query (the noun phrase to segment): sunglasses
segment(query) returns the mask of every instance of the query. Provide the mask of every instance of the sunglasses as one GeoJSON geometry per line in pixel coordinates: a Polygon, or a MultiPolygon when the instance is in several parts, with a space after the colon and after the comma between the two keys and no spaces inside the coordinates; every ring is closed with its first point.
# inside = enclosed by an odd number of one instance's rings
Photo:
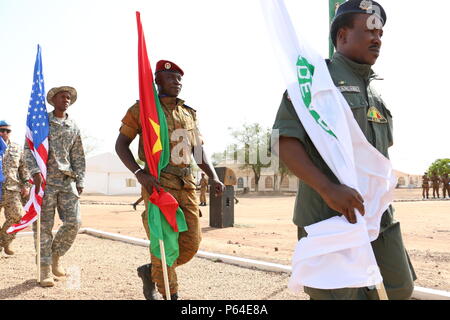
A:
{"type": "Polygon", "coordinates": [[[7,132],[5,133],[9,133],[12,131],[10,129],[2,128],[0,128],[0,132],[2,133],[7,132]]]}

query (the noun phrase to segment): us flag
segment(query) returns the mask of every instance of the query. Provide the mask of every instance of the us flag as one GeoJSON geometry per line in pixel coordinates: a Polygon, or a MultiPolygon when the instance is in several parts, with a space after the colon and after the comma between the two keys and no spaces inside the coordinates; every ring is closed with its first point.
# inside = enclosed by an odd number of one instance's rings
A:
{"type": "Polygon", "coordinates": [[[49,126],[47,110],[45,100],[45,92],[43,75],[42,70],[41,48],[38,44],[38,49],[35,63],[30,101],[28,107],[26,135],[26,141],[33,155],[40,170],[42,178],[42,186],[36,195],[34,183],[30,192],[30,197],[24,208],[25,214],[18,224],[12,225],[7,231],[7,233],[14,233],[24,229],[37,220],[40,214],[46,181],[48,153],[48,142],[49,126]]]}

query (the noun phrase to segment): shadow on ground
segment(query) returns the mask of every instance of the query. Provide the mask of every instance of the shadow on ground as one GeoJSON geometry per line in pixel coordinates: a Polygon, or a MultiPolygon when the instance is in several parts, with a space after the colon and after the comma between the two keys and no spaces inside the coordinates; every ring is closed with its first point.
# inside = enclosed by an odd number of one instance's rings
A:
{"type": "Polygon", "coordinates": [[[22,283],[9,288],[1,289],[0,290],[0,299],[4,299],[6,300],[11,299],[17,297],[26,292],[29,291],[38,286],[36,279],[29,279],[22,283]]]}

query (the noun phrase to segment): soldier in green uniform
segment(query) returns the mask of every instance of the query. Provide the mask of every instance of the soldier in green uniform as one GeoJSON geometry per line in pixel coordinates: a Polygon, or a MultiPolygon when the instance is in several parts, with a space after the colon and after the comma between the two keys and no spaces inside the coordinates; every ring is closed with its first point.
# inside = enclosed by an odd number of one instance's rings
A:
{"type": "Polygon", "coordinates": [[[429,197],[429,182],[430,180],[426,172],[425,173],[422,177],[422,186],[423,192],[422,190],[423,198],[424,199],[428,199],[429,197]]]}
{"type": "Polygon", "coordinates": [[[18,223],[23,215],[22,198],[28,196],[29,192],[29,174],[25,164],[23,150],[21,146],[15,143],[10,140],[11,128],[7,122],[2,120],[0,123],[0,139],[4,140],[7,146],[3,159],[3,175],[5,179],[2,186],[0,204],[0,210],[4,209],[5,221],[0,230],[0,252],[4,247],[4,252],[8,255],[12,255],[15,253],[11,245],[12,242],[15,238],[15,233],[11,234],[6,233],[7,229],[13,224],[18,223]]]}
{"type": "Polygon", "coordinates": [[[430,179],[432,183],[433,194],[433,198],[436,198],[436,194],[438,199],[439,197],[439,186],[441,181],[438,175],[437,175],[435,171],[430,179]]]}
{"type": "MultiPolygon", "coordinates": [[[[157,63],[155,74],[155,81],[158,87],[158,92],[161,105],[166,117],[170,144],[170,162],[161,172],[159,181],[149,173],[148,166],[143,169],[138,166],[129,146],[138,134],[140,137],[138,154],[141,161],[146,161],[142,139],[142,130],[140,118],[139,101],[129,108],[122,122],[119,135],[116,142],[116,151],[122,161],[129,170],[134,173],[137,179],[142,186],[142,196],[145,200],[146,209],[142,215],[142,221],[148,237],[150,239],[147,208],[149,196],[154,187],[161,187],[174,196],[184,213],[188,227],[188,231],[180,233],[179,240],[179,257],[172,266],[168,268],[169,286],[172,299],[178,299],[178,287],[177,276],[175,271],[176,267],[186,263],[191,260],[198,250],[201,239],[201,233],[199,221],[199,209],[195,183],[190,164],[192,154],[200,168],[206,173],[212,182],[212,190],[218,196],[224,191],[224,186],[220,181],[213,167],[209,163],[202,148],[203,141],[198,128],[195,110],[185,104],[183,100],[178,98],[182,86],[181,82],[184,71],[173,62],[162,60],[157,63]]],[[[161,260],[152,254],[151,263],[139,267],[137,271],[143,282],[143,290],[146,300],[153,300],[158,299],[155,282],[160,293],[166,297],[161,260]]]]}
{"type": "MultiPolygon", "coordinates": [[[[85,158],[80,131],[75,122],[68,115],[66,111],[77,99],[77,92],[74,88],[67,86],[53,88],[47,92],[47,102],[54,106],[54,110],[48,113],[49,127],[48,141],[49,145],[47,168],[46,184],[41,211],[41,280],[40,285],[44,287],[54,286],[54,280],[52,274],[58,277],[65,276],[66,272],[60,263],[60,259],[71,247],[75,239],[81,224],[79,201],[83,188],[85,172],[85,158]],[[55,215],[55,208],[63,219],[63,224],[53,238],[52,232],[55,215]]],[[[36,193],[39,192],[42,182],[40,170],[27,144],[25,144],[25,154],[26,162],[36,186],[36,193]]],[[[37,224],[33,223],[33,230],[36,236],[37,224]]]]}
{"type": "MultiPolygon", "coordinates": [[[[388,148],[393,145],[392,126],[392,115],[381,98],[372,87],[371,82],[377,79],[371,67],[376,61],[379,55],[386,16],[384,9],[374,1],[349,0],[339,7],[331,26],[331,38],[337,51],[331,61],[327,61],[330,74],[335,84],[344,96],[352,111],[355,119],[368,140],[379,151],[388,158],[388,148]],[[368,18],[375,19],[378,23],[375,28],[369,29],[367,24],[368,18]],[[375,9],[375,16],[371,15],[375,9]]],[[[279,157],[300,180],[294,214],[294,222],[298,227],[298,239],[307,236],[304,227],[338,215],[344,215],[350,223],[356,223],[355,208],[364,213],[363,199],[357,191],[340,183],[321,157],[308,135],[298,117],[287,93],[284,93],[273,128],[279,130],[279,157]]],[[[393,217],[393,208],[389,207],[382,216],[379,237],[371,243],[390,299],[407,299],[411,297],[414,288],[413,283],[416,277],[403,244],[399,224],[393,217]]],[[[305,291],[313,299],[378,299],[377,291],[372,288],[346,288],[327,290],[305,287],[305,291]]]]}

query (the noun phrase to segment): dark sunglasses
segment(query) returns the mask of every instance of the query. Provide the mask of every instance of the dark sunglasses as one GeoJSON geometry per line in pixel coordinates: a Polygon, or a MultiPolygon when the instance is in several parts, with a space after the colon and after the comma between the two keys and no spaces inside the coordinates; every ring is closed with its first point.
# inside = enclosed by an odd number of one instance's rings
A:
{"type": "Polygon", "coordinates": [[[4,128],[0,128],[0,132],[5,133],[3,132],[9,133],[12,131],[9,129],[4,128]]]}

